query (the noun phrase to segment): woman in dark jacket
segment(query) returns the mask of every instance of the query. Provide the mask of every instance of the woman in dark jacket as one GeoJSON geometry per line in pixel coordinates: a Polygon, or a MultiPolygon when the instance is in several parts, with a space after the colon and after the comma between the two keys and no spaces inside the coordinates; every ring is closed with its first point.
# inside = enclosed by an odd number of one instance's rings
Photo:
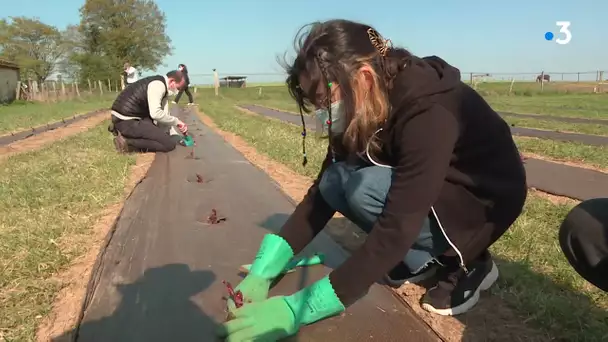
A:
{"type": "Polygon", "coordinates": [[[178,103],[183,93],[185,92],[188,97],[189,100],[188,105],[194,105],[193,98],[193,97],[189,89],[190,80],[189,79],[187,67],[183,64],[179,64],[178,69],[178,70],[182,72],[185,80],[184,86],[180,89],[173,102],[174,104],[178,103]]]}
{"type": "Polygon", "coordinates": [[[300,41],[295,61],[287,69],[287,86],[302,111],[312,112],[324,122],[329,135],[328,152],[317,179],[278,234],[267,234],[248,275],[237,288],[250,303],[236,310],[229,300],[229,307],[237,318],[222,325],[220,335],[229,335],[232,341],[254,339],[259,336],[282,337],[296,333],[301,326],[339,313],[366,293],[369,287],[384,276],[393,285],[417,281],[437,272],[437,284],[425,294],[421,304],[426,310],[442,315],[457,315],[465,312],[477,303],[480,291],[488,289],[498,278],[498,271],[487,249],[513,224],[521,213],[527,194],[525,171],[509,127],[478,93],[462,82],[459,70],[437,57],[418,58],[404,49],[394,47],[370,26],[345,20],[332,20],[313,24],[300,41]],[[269,285],[295,254],[300,253],[323,228],[337,211],[369,233],[365,243],[328,276],[294,295],[266,299],[269,285]]]}

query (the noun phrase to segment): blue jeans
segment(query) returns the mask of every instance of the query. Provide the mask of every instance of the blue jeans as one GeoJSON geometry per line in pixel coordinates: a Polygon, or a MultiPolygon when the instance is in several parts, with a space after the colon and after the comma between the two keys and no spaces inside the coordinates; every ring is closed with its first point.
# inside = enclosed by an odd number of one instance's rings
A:
{"type": "MultiPolygon", "coordinates": [[[[337,162],[328,167],[322,176],[319,186],[321,194],[327,203],[367,233],[371,231],[378,217],[382,213],[392,180],[393,170],[383,167],[373,166],[350,165],[343,162],[337,162]]],[[[449,245],[434,218],[427,217],[416,241],[409,251],[404,251],[404,257],[403,261],[413,275],[418,273],[429,263],[449,249],[449,245]]]]}

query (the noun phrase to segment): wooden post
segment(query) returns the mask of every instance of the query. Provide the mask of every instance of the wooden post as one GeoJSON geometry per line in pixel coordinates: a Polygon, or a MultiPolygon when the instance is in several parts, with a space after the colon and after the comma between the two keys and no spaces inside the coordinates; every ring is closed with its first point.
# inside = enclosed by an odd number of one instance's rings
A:
{"type": "Polygon", "coordinates": [[[87,79],[89,88],[89,92],[92,93],[92,87],[90,79],[87,79]]]}
{"type": "Polygon", "coordinates": [[[16,99],[17,101],[20,100],[21,90],[22,85],[21,81],[18,81],[17,84],[16,95],[16,99]]]}
{"type": "Polygon", "coordinates": [[[545,91],[544,90],[544,71],[541,71],[541,77],[540,81],[541,85],[541,92],[545,91]]]}
{"type": "Polygon", "coordinates": [[[75,81],[73,85],[74,85],[75,92],[77,97],[80,97],[80,91],[79,93],[78,83],[76,82],[75,81]]]}
{"type": "Polygon", "coordinates": [[[28,100],[30,100],[30,101],[34,99],[33,94],[34,96],[33,89],[33,83],[31,79],[28,79],[28,100]]]}
{"type": "Polygon", "coordinates": [[[514,82],[515,80],[513,76],[511,79],[511,82],[509,90],[509,96],[512,92],[512,91],[514,84],[514,82]]]}
{"type": "Polygon", "coordinates": [[[470,76],[470,85],[473,85],[473,74],[471,71],[470,76]]]}
{"type": "Polygon", "coordinates": [[[580,72],[577,72],[577,83],[581,82],[580,81],[580,72]]]}
{"type": "Polygon", "coordinates": [[[53,94],[54,92],[56,99],[58,96],[56,87],[56,83],[54,80],[52,83],[53,94]]]}
{"type": "Polygon", "coordinates": [[[47,100],[48,102],[48,87],[45,87],[45,83],[43,82],[41,83],[40,84],[40,94],[42,101],[46,102],[47,100]]]}
{"type": "Polygon", "coordinates": [[[103,95],[103,85],[101,80],[98,81],[98,82],[100,93],[100,95],[103,95]]]}

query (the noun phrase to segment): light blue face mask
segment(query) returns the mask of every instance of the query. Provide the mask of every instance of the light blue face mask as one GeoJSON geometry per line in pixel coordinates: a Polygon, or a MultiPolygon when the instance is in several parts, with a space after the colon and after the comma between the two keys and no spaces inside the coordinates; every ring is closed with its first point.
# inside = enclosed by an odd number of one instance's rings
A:
{"type": "MultiPolygon", "coordinates": [[[[333,133],[339,134],[344,133],[345,129],[345,122],[343,105],[342,101],[336,101],[331,104],[332,122],[331,129],[333,133]]],[[[323,108],[315,111],[315,114],[318,120],[322,121],[324,130],[328,130],[329,125],[328,124],[329,116],[329,112],[327,108],[323,108]]]]}

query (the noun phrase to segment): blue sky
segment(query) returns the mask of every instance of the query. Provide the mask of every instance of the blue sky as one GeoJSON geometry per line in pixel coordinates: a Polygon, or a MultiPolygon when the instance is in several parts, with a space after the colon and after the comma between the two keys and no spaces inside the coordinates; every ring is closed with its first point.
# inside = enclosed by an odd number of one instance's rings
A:
{"type": "MultiPolygon", "coordinates": [[[[606,21],[608,1],[598,0],[557,1],[537,0],[486,1],[480,0],[408,1],[314,0],[300,1],[254,0],[179,1],[157,0],[158,5],[166,13],[169,35],[173,41],[174,53],[165,60],[166,67],[160,67],[158,71],[163,72],[176,67],[179,62],[188,65],[194,83],[207,83],[212,68],[217,68],[221,74],[281,73],[275,56],[291,49],[294,35],[302,25],[316,20],[343,18],[364,22],[376,27],[381,34],[418,55],[438,55],[465,72],[488,72],[499,77],[511,77],[499,73],[548,71],[557,72],[575,72],[608,69],[608,27],[606,21]],[[544,33],[548,31],[558,32],[555,21],[571,21],[572,41],[566,46],[544,40],[544,33]]],[[[60,2],[36,0],[24,0],[18,1],[0,0],[3,16],[35,16],[47,23],[62,27],[79,21],[78,10],[84,0],[64,0],[60,2]]],[[[250,76],[253,81],[280,81],[280,76],[250,76]]]]}

